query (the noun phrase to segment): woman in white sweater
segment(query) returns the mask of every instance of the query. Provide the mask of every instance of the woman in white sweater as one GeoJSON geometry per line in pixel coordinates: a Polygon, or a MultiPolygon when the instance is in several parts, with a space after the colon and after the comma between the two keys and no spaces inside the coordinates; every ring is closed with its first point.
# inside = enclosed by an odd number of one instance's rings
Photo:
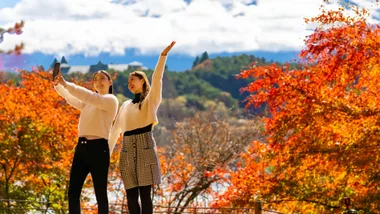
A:
{"type": "Polygon", "coordinates": [[[162,99],[162,79],[168,52],[174,46],[175,42],[172,42],[166,49],[162,51],[152,77],[152,84],[151,88],[148,79],[144,72],[138,71],[132,72],[129,77],[128,84],[128,88],[135,95],[134,99],[124,102],[120,109],[109,138],[110,149],[111,153],[120,134],[123,133],[123,144],[120,156],[120,164],[119,166],[125,189],[126,188],[129,213],[134,214],[140,214],[140,206],[137,199],[140,197],[142,212],[144,214],[149,214],[153,213],[153,207],[151,195],[152,185],[161,183],[161,171],[157,153],[156,144],[152,134],[153,128],[158,122],[157,115],[157,111],[162,99]]]}
{"type": "Polygon", "coordinates": [[[64,80],[63,76],[60,74],[55,78],[54,83],[56,91],[72,106],[80,110],[80,115],[78,127],[78,133],[79,137],[77,146],[76,146],[71,168],[68,194],[69,202],[69,214],[81,214],[80,201],[80,196],[83,185],[88,174],[90,173],[92,177],[97,201],[99,214],[106,214],[109,210],[107,192],[107,183],[108,171],[110,160],[110,155],[108,141],[109,134],[112,123],[116,116],[118,107],[118,101],[112,90],[112,78],[106,71],[100,70],[94,74],[93,81],[93,86],[96,91],[94,92],[87,89],[64,80]]]}

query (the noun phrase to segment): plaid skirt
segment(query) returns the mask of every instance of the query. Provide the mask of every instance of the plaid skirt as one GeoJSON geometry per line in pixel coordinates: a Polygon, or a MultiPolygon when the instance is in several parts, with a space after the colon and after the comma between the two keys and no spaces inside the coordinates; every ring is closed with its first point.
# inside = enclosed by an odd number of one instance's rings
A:
{"type": "Polygon", "coordinates": [[[123,143],[121,152],[120,157],[119,167],[124,185],[125,189],[128,189],[140,186],[146,186],[161,183],[161,170],[157,152],[156,143],[153,137],[153,132],[147,132],[145,133],[137,134],[123,137],[123,143]]]}

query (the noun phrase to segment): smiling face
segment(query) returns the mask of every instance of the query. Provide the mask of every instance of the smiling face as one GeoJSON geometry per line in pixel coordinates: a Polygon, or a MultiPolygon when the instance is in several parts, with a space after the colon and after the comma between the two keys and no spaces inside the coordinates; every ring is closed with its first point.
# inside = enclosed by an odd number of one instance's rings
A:
{"type": "Polygon", "coordinates": [[[144,79],[141,77],[137,75],[133,74],[132,73],[129,77],[128,82],[128,88],[133,94],[137,94],[142,92],[143,90],[144,79]]]}
{"type": "Polygon", "coordinates": [[[102,72],[97,72],[94,77],[93,81],[93,85],[96,91],[98,91],[99,94],[108,94],[110,90],[110,86],[112,86],[112,81],[111,81],[109,76],[102,72]]]}

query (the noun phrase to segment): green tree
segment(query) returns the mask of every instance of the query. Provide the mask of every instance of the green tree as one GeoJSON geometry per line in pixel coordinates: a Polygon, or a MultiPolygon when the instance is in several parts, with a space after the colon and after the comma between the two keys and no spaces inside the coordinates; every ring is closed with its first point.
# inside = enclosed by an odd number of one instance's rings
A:
{"type": "Polygon", "coordinates": [[[204,52],[204,54],[203,52],[201,56],[198,64],[199,64],[205,61],[206,60],[210,59],[209,58],[207,51],[204,52]]]}

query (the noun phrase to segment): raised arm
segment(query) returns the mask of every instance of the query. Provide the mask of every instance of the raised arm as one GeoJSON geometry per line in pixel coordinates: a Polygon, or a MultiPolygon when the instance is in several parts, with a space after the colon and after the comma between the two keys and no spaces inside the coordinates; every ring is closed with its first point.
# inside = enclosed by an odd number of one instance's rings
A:
{"type": "Polygon", "coordinates": [[[167,56],[160,55],[159,59],[156,65],[156,67],[152,76],[152,82],[150,91],[148,95],[148,99],[152,101],[155,104],[157,104],[161,102],[162,96],[162,82],[165,65],[167,56]]]}
{"type": "Polygon", "coordinates": [[[97,107],[98,108],[108,111],[110,111],[114,110],[114,106],[116,105],[117,107],[118,103],[117,98],[113,95],[112,94],[108,94],[102,95],[95,92],[89,90],[83,87],[76,85],[75,84],[70,82],[66,82],[65,87],[69,93],[78,99],[87,104],[93,105],[97,107]]]}
{"type": "Polygon", "coordinates": [[[111,155],[118,139],[119,139],[120,135],[122,132],[122,122],[125,121],[124,115],[124,108],[125,102],[120,108],[114,123],[111,129],[108,140],[110,155],[111,155]]]}
{"type": "Polygon", "coordinates": [[[162,96],[162,81],[168,52],[169,52],[172,47],[173,47],[175,43],[174,40],[171,44],[162,51],[159,58],[152,76],[152,82],[150,91],[148,95],[148,99],[154,104],[157,105],[161,102],[162,96]]]}
{"type": "Polygon", "coordinates": [[[60,72],[59,73],[53,80],[56,86],[59,84],[63,86],[70,94],[82,102],[82,103],[87,104],[93,105],[100,109],[105,110],[109,112],[114,112],[118,105],[118,101],[116,97],[112,94],[105,94],[103,95],[89,90],[85,88],[66,81],[60,72]]]}
{"type": "Polygon", "coordinates": [[[82,110],[84,106],[84,103],[79,100],[70,94],[62,85],[58,84],[59,85],[55,85],[54,88],[60,96],[61,96],[65,99],[68,104],[75,108],[79,110],[82,110]]]}

